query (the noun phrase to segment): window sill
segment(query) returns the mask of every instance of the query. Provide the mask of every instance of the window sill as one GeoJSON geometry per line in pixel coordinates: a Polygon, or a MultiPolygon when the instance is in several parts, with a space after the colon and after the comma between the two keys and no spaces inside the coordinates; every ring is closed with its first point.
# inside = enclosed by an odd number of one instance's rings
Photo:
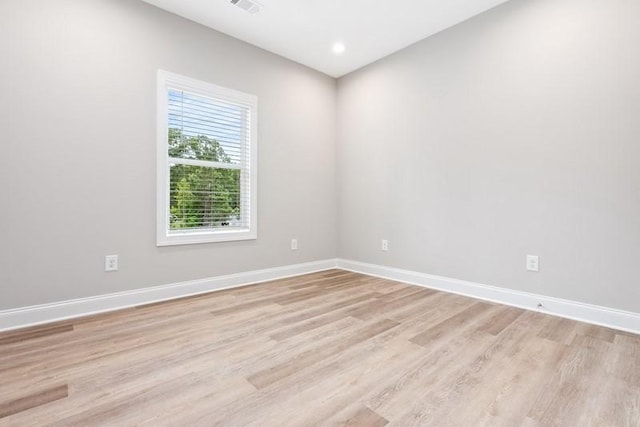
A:
{"type": "Polygon", "coordinates": [[[212,232],[197,232],[189,233],[173,234],[158,236],[157,241],[157,247],[166,246],[183,245],[226,242],[248,240],[257,240],[257,232],[243,229],[241,230],[218,231],[212,232]]]}

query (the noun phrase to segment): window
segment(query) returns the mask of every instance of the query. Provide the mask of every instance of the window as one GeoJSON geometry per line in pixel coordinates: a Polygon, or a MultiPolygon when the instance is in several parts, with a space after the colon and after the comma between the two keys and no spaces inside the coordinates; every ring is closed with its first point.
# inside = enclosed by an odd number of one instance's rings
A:
{"type": "Polygon", "coordinates": [[[257,235],[256,206],[256,131],[257,97],[160,70],[158,74],[158,151],[157,246],[255,239],[257,235]]]}

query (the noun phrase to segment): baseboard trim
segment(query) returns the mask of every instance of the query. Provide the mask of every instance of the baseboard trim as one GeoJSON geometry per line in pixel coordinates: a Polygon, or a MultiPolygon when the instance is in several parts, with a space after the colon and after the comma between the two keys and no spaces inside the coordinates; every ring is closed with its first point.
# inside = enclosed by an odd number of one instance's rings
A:
{"type": "Polygon", "coordinates": [[[0,311],[0,332],[91,315],[157,302],[180,298],[225,289],[245,286],[268,281],[336,268],[337,260],[333,259],[319,261],[265,269],[158,286],[65,301],[0,311]]]}
{"type": "Polygon", "coordinates": [[[233,274],[90,297],[0,311],[0,332],[92,315],[152,303],[233,288],[336,268],[471,297],[593,324],[608,327],[633,333],[640,334],[640,314],[599,306],[455,279],[407,270],[343,259],[328,259],[319,261],[233,274]]]}
{"type": "Polygon", "coordinates": [[[634,333],[640,334],[640,314],[594,305],[513,290],[455,279],[395,268],[342,259],[337,259],[337,268],[383,278],[489,301],[539,312],[634,333]],[[541,309],[537,306],[542,303],[541,309]]]}

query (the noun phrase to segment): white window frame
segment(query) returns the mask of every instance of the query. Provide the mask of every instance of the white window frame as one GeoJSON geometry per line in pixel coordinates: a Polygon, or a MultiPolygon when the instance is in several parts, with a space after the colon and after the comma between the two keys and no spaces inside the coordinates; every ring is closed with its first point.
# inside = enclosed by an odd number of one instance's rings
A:
{"type": "MultiPolygon", "coordinates": [[[[219,86],[163,70],[158,70],[157,85],[157,246],[163,246],[220,242],[257,239],[257,96],[219,86]],[[168,117],[169,88],[183,90],[187,92],[243,106],[248,109],[250,129],[249,144],[249,160],[242,162],[241,174],[249,174],[249,179],[241,179],[241,186],[249,184],[249,199],[248,203],[242,198],[242,211],[248,210],[250,216],[248,228],[234,229],[218,229],[178,232],[170,232],[169,223],[169,217],[170,202],[169,197],[170,161],[168,151],[169,122],[168,117]]],[[[195,160],[190,162],[195,164],[199,162],[195,160]]],[[[241,187],[241,192],[246,191],[241,187]]]]}

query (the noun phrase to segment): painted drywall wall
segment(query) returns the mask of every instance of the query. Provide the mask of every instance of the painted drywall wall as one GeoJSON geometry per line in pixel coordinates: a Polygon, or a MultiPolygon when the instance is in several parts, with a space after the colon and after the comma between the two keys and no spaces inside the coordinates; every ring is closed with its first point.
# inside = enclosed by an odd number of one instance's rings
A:
{"type": "Polygon", "coordinates": [[[0,158],[0,310],[340,256],[346,258],[640,312],[640,287],[635,285],[634,267],[640,256],[640,144],[640,97],[638,48],[640,29],[634,22],[640,5],[629,0],[515,0],[339,80],[337,112],[335,81],[314,71],[142,3],[123,0],[54,1],[8,0],[0,2],[0,110],[3,154],[0,158]],[[157,248],[155,244],[155,74],[158,67],[259,95],[259,237],[258,241],[157,248]],[[121,256],[119,273],[103,273],[103,256],[114,252],[121,256]],[[525,254],[540,254],[541,272],[524,272],[525,254]],[[300,239],[300,251],[289,251],[291,237],[300,239]],[[390,252],[379,251],[382,238],[390,240],[390,252]],[[335,149],[336,116],[339,148],[335,149]]]}
{"type": "Polygon", "coordinates": [[[338,80],[338,107],[339,257],[638,312],[640,307],[637,267],[640,254],[640,51],[639,2],[631,0],[514,0],[338,80]],[[525,254],[540,255],[540,273],[525,272],[525,254]],[[389,239],[389,252],[381,252],[381,239],[389,239]]]}
{"type": "Polygon", "coordinates": [[[0,310],[316,260],[335,257],[336,250],[335,117],[335,79],[138,1],[118,0],[49,1],[3,0],[0,5],[0,108],[2,144],[0,159],[0,310]],[[258,240],[157,248],[155,239],[156,71],[160,68],[259,96],[258,240]],[[105,254],[120,254],[120,272],[103,273],[105,254]],[[299,251],[290,251],[290,238],[298,238],[299,251]]]}

